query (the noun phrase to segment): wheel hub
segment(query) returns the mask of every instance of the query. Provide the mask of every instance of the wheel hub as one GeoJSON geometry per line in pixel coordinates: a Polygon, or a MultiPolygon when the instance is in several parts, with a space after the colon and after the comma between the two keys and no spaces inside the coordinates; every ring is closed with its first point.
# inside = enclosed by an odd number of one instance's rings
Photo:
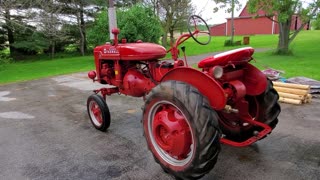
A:
{"type": "Polygon", "coordinates": [[[101,125],[103,121],[102,120],[102,116],[101,111],[97,103],[93,101],[91,103],[91,107],[90,109],[92,113],[94,116],[94,117],[99,124],[101,125]]]}
{"type": "Polygon", "coordinates": [[[162,107],[155,115],[153,126],[153,133],[155,140],[159,147],[165,151],[171,156],[177,159],[185,159],[190,151],[190,147],[192,143],[192,137],[189,126],[186,121],[185,117],[182,115],[180,111],[173,106],[169,105],[162,105],[162,107]]]}

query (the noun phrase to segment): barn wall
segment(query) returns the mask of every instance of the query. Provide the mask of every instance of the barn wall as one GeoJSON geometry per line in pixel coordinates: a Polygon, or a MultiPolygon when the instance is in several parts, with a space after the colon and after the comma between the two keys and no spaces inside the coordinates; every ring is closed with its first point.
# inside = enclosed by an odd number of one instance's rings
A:
{"type": "MultiPolygon", "coordinates": [[[[256,19],[250,18],[242,18],[234,19],[235,35],[244,35],[263,34],[272,34],[272,21],[269,19],[265,17],[261,17],[256,19]]],[[[231,19],[227,19],[227,23],[228,29],[227,27],[228,33],[229,36],[231,33],[231,19]]],[[[274,25],[277,26],[277,24],[274,25]]]]}
{"type": "Polygon", "coordinates": [[[226,28],[225,30],[226,26],[226,23],[222,23],[224,24],[221,24],[210,27],[210,35],[213,36],[225,36],[226,34],[226,28]]]}

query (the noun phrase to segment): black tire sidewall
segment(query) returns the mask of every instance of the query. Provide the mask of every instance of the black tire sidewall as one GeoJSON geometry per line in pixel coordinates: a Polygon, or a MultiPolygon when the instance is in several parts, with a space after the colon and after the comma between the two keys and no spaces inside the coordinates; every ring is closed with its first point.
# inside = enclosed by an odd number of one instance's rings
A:
{"type": "Polygon", "coordinates": [[[143,124],[144,132],[149,150],[152,152],[156,162],[160,164],[164,171],[173,175],[177,178],[188,179],[198,179],[210,171],[216,163],[218,155],[220,151],[220,132],[218,128],[218,117],[215,111],[211,107],[207,99],[195,88],[188,84],[177,81],[167,81],[160,84],[152,90],[150,94],[147,96],[143,112],[143,124]],[[148,117],[152,107],[158,102],[163,100],[170,102],[180,109],[188,122],[192,135],[194,146],[192,157],[190,159],[186,164],[179,166],[172,165],[163,160],[155,149],[151,141],[150,136],[154,136],[149,132],[148,125],[149,122],[148,117]]]}
{"type": "Polygon", "coordinates": [[[106,131],[110,126],[110,114],[109,109],[105,101],[100,95],[94,94],[90,96],[89,95],[87,102],[87,111],[91,122],[94,127],[98,130],[102,131],[106,131]],[[101,112],[102,118],[102,124],[99,126],[96,125],[93,121],[91,115],[90,117],[90,112],[89,105],[91,101],[95,101],[99,107],[101,112]]]}
{"type": "MultiPolygon", "coordinates": [[[[269,125],[273,130],[278,122],[277,118],[280,112],[281,111],[280,106],[277,101],[278,97],[278,95],[273,86],[272,82],[268,79],[268,84],[265,91],[261,94],[257,96],[249,96],[249,98],[251,98],[255,100],[255,102],[259,109],[258,112],[257,117],[256,117],[258,121],[269,125]],[[271,115],[275,118],[269,119],[265,118],[271,115]],[[272,100],[266,100],[266,96],[271,97],[272,100]]],[[[233,131],[228,125],[226,125],[221,119],[220,124],[220,126],[227,139],[230,139],[236,141],[243,141],[253,136],[253,132],[256,131],[260,131],[262,127],[257,127],[250,125],[247,127],[239,128],[241,127],[234,127],[233,131]]]]}
{"type": "MultiPolygon", "coordinates": [[[[160,101],[164,100],[172,103],[178,107],[182,112],[186,118],[187,120],[193,135],[194,149],[196,150],[198,145],[197,146],[198,142],[194,130],[194,122],[189,120],[192,119],[192,118],[190,114],[183,104],[178,100],[174,98],[169,98],[165,96],[162,97],[156,96],[149,102],[148,107],[151,107],[145,110],[144,114],[150,115],[149,114],[152,106],[159,101],[160,101]]],[[[196,155],[196,151],[193,154],[189,162],[185,165],[181,167],[182,166],[174,166],[170,164],[169,164],[163,160],[155,149],[152,142],[151,141],[150,136],[153,132],[149,132],[148,124],[148,119],[144,119],[142,120],[147,123],[143,123],[143,126],[148,145],[148,146],[157,160],[159,160],[160,164],[164,165],[167,171],[171,171],[171,169],[177,172],[182,171],[184,171],[190,168],[190,164],[194,159],[196,155]]],[[[148,116],[143,117],[148,118],[148,116]]]]}

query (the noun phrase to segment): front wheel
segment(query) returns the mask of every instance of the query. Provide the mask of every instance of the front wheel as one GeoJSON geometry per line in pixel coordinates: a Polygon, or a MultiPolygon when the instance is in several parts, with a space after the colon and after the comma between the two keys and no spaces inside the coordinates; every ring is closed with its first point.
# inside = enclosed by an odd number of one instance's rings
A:
{"type": "Polygon", "coordinates": [[[105,101],[100,95],[94,94],[90,96],[89,96],[87,100],[87,108],[88,114],[93,125],[96,129],[104,132],[109,128],[110,124],[110,112],[108,107],[105,101]]]}
{"type": "Polygon", "coordinates": [[[218,117],[216,113],[211,107],[207,99],[195,88],[183,82],[172,81],[168,81],[160,84],[153,89],[146,99],[143,115],[143,122],[144,132],[147,142],[149,148],[153,154],[156,161],[161,165],[164,170],[177,178],[186,179],[196,179],[201,177],[210,171],[214,166],[217,160],[218,154],[220,151],[220,134],[218,130],[218,117]]]}

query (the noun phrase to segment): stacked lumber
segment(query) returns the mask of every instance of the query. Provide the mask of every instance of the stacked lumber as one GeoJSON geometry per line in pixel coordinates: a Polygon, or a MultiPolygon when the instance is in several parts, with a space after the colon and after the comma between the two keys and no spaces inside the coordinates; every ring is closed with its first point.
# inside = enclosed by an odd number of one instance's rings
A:
{"type": "Polygon", "coordinates": [[[310,88],[310,86],[308,85],[295,84],[291,83],[273,82],[274,87],[278,93],[279,95],[279,102],[287,103],[291,104],[295,104],[297,105],[305,103],[310,103],[313,95],[309,94],[310,88]]]}

